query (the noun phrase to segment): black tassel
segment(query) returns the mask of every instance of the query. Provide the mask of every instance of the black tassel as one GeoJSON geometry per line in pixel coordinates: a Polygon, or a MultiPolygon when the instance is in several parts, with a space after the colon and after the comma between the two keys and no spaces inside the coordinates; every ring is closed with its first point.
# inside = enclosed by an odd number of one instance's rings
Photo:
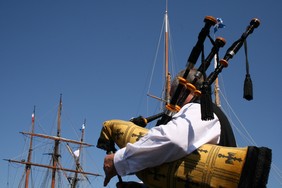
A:
{"type": "Polygon", "coordinates": [[[245,39],[244,44],[245,51],[246,63],[246,75],[244,83],[244,89],[243,98],[244,98],[249,101],[253,99],[253,87],[251,78],[249,72],[249,66],[247,50],[247,42],[245,39]]]}
{"type": "Polygon", "coordinates": [[[252,81],[250,75],[251,74],[246,74],[245,80],[244,83],[244,93],[243,97],[247,100],[249,101],[253,99],[253,94],[252,81]]]}
{"type": "Polygon", "coordinates": [[[211,86],[204,82],[203,85],[201,92],[202,92],[201,97],[200,103],[201,105],[201,119],[205,121],[214,119],[213,110],[213,106],[211,94],[211,86]]]}

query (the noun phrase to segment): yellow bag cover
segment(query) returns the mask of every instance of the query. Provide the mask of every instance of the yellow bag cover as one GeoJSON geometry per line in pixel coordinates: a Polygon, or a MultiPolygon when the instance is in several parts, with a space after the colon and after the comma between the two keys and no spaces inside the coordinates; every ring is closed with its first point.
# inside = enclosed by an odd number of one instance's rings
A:
{"type": "MultiPolygon", "coordinates": [[[[238,187],[245,162],[247,157],[248,147],[243,148],[218,146],[218,145],[205,144],[192,153],[181,159],[155,167],[146,169],[136,173],[137,177],[144,182],[144,184],[150,188],[176,188],[187,187],[191,188],[196,187],[219,187],[234,188],[238,187]]],[[[138,126],[131,122],[119,120],[110,120],[104,122],[100,137],[101,140],[113,140],[119,148],[125,147],[127,143],[133,143],[137,141],[148,132],[148,129],[138,126]]]]}

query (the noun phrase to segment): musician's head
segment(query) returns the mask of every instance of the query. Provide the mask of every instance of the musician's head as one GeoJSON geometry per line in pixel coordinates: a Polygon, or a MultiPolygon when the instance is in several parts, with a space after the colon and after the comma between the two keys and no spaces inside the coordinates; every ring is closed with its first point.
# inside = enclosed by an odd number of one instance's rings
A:
{"type": "MultiPolygon", "coordinates": [[[[176,76],[173,80],[171,84],[171,92],[170,90],[171,97],[172,97],[179,83],[179,81],[178,77],[183,77],[183,76],[185,72],[185,70],[181,70],[176,76]]],[[[194,79],[197,72],[197,69],[191,69],[189,72],[188,76],[184,79],[186,79],[188,83],[191,83],[194,79]]],[[[203,76],[201,76],[194,85],[197,89],[201,89],[200,88],[203,82],[204,81],[203,76]]],[[[190,92],[189,96],[186,99],[184,103],[185,104],[187,103],[193,98],[194,94],[193,92],[190,92]]]]}

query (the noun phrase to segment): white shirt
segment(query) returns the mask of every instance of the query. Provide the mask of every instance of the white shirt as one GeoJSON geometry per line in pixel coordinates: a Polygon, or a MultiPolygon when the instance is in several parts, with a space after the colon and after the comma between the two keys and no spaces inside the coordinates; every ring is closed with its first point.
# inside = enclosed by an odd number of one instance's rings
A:
{"type": "Polygon", "coordinates": [[[148,133],[138,141],[133,144],[128,143],[125,147],[117,151],[114,158],[114,163],[117,173],[122,176],[134,173],[149,167],[152,167],[160,165],[166,162],[174,161],[185,156],[206,143],[215,144],[219,143],[221,130],[218,118],[214,113],[214,120],[204,121],[201,120],[201,113],[200,104],[196,103],[189,103],[182,107],[180,111],[173,116],[172,120],[165,125],[162,125],[151,128],[148,133]]]}

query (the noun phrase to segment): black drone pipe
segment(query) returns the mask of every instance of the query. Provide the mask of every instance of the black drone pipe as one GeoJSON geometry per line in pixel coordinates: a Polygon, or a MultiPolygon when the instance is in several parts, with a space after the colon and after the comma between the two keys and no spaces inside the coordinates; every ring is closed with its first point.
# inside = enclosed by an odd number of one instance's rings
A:
{"type": "MultiPolygon", "coordinates": [[[[198,69],[193,80],[190,84],[195,85],[197,82],[202,76],[208,68],[209,67],[211,62],[214,57],[219,51],[220,48],[224,46],[226,42],[224,38],[220,37],[217,37],[214,43],[213,49],[212,47],[211,51],[204,61],[202,63],[198,69]]],[[[195,88],[194,86],[195,90],[193,91],[192,91],[188,89],[187,88],[181,96],[179,96],[178,106],[182,106],[184,102],[188,95],[192,92],[197,92],[198,96],[199,94],[200,96],[201,92],[196,90],[196,86],[195,88]]]]}
{"type": "MultiPolygon", "coordinates": [[[[214,17],[210,16],[206,16],[204,20],[205,24],[203,28],[201,30],[198,36],[198,40],[196,44],[193,48],[189,56],[187,63],[185,72],[183,76],[184,78],[187,77],[191,69],[193,68],[197,61],[203,48],[203,44],[206,38],[209,34],[209,31],[211,27],[217,23],[216,19],[214,17]]],[[[177,103],[178,97],[178,96],[183,88],[180,84],[177,88],[175,93],[171,100],[170,104],[174,105],[177,103]]]]}
{"type": "MultiPolygon", "coordinates": [[[[201,30],[198,36],[198,40],[196,44],[193,48],[190,54],[187,62],[186,69],[183,76],[184,78],[187,77],[187,76],[196,63],[203,49],[203,45],[206,38],[209,34],[210,28],[217,23],[217,21],[214,17],[210,16],[206,16],[204,20],[205,24],[203,28],[201,30]]],[[[175,92],[171,99],[170,103],[169,105],[175,109],[172,109],[166,110],[164,114],[157,124],[157,125],[163,122],[167,122],[169,121],[171,116],[172,110],[176,110],[176,105],[179,98],[179,96],[181,92],[184,87],[181,83],[177,87],[175,92]]]]}
{"type": "MultiPolygon", "coordinates": [[[[242,46],[247,37],[252,33],[254,29],[258,27],[260,23],[259,19],[255,18],[251,20],[250,24],[242,35],[239,40],[235,41],[228,49],[223,59],[220,60],[220,63],[216,68],[208,77],[206,81],[207,84],[210,85],[214,82],[216,78],[222,70],[223,68],[228,66],[228,60],[232,59],[233,57],[239,50],[242,46]]],[[[143,118],[142,116],[137,117],[143,119],[141,120],[145,123],[141,126],[145,127],[147,123],[148,123],[161,117],[163,118],[157,122],[160,122],[165,125],[171,118],[172,117],[168,115],[166,111],[165,111],[158,114],[151,116],[147,118],[143,118]],[[165,124],[160,121],[165,120],[165,124]],[[166,116],[165,118],[163,117],[166,116]]],[[[209,63],[213,57],[212,52],[210,54],[203,63],[206,63],[201,65],[198,70],[199,71],[206,71],[209,65],[208,61],[209,63]]],[[[193,101],[197,98],[195,97],[196,98],[192,99],[193,101]]],[[[202,91],[203,87],[201,87],[202,91]]],[[[215,53],[215,50],[211,50],[214,51],[215,53]]]]}
{"type": "MultiPolygon", "coordinates": [[[[178,99],[177,104],[175,105],[173,105],[178,107],[182,105],[189,94],[192,92],[197,96],[201,95],[201,91],[197,90],[195,86],[196,82],[197,84],[198,79],[200,79],[202,75],[207,69],[210,65],[210,63],[214,57],[218,52],[220,48],[224,46],[226,42],[224,38],[219,37],[215,40],[213,48],[212,47],[211,51],[207,57],[202,63],[196,73],[195,76],[194,80],[190,83],[189,84],[186,80],[187,75],[184,74],[183,77],[178,77],[180,85],[182,85],[183,88],[185,88],[182,93],[182,94],[179,93],[177,97],[178,99]]],[[[162,118],[157,122],[157,125],[164,124],[166,124],[171,118],[173,114],[174,113],[169,113],[171,114],[164,114],[162,118]]],[[[172,109],[174,108],[171,103],[166,106],[168,109],[172,109]]]]}
{"type": "Polygon", "coordinates": [[[240,38],[231,45],[227,51],[223,59],[220,60],[220,63],[216,68],[209,76],[207,79],[207,84],[210,85],[214,82],[216,78],[222,70],[224,68],[228,66],[228,60],[233,58],[233,57],[240,49],[244,43],[244,42],[249,35],[250,34],[252,33],[254,29],[258,27],[260,24],[260,23],[259,19],[255,18],[251,20],[250,24],[240,38]]]}

